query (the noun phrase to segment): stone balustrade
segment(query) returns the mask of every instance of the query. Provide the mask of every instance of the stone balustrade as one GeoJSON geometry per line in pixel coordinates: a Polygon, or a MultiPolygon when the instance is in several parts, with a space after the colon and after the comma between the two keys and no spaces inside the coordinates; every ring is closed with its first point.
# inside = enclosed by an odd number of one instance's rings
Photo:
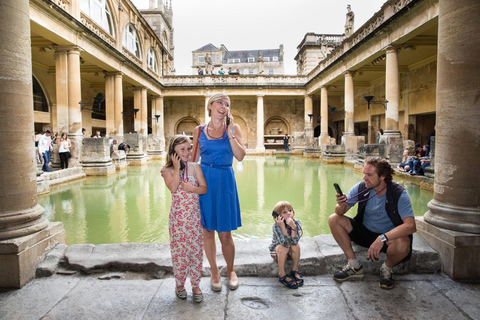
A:
{"type": "Polygon", "coordinates": [[[257,75],[204,75],[200,76],[196,75],[191,76],[167,76],[161,79],[162,84],[167,87],[198,86],[210,86],[214,85],[229,86],[247,85],[260,86],[301,87],[305,85],[306,81],[306,76],[279,76],[257,75]]]}

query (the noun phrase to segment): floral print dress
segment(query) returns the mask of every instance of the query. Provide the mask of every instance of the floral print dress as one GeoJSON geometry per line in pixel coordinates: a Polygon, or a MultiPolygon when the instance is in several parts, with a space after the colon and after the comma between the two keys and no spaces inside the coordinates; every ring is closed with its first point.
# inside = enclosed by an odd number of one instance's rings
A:
{"type": "MultiPolygon", "coordinates": [[[[201,279],[203,263],[203,232],[201,222],[199,199],[199,195],[195,193],[183,190],[180,184],[178,188],[172,195],[172,202],[169,217],[169,225],[170,245],[173,271],[177,286],[184,286],[187,276],[190,277],[192,287],[198,287],[201,279]]],[[[198,186],[196,175],[196,164],[189,162],[185,171],[185,175],[180,178],[181,181],[186,181],[194,185],[198,186]]]]}

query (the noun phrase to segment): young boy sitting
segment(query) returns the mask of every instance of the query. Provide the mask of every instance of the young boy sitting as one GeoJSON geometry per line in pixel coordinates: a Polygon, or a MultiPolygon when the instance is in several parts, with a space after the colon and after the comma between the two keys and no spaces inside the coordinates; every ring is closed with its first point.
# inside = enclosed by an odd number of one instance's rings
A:
{"type": "Polygon", "coordinates": [[[275,206],[272,215],[275,221],[272,228],[273,232],[272,244],[269,247],[273,259],[278,263],[279,277],[279,281],[288,288],[295,289],[304,284],[304,280],[301,273],[298,269],[300,257],[300,248],[299,241],[302,235],[302,231],[300,222],[294,219],[295,212],[291,204],[286,201],[280,201],[275,206]],[[286,273],[285,267],[287,259],[292,260],[292,268],[290,274],[286,273]]]}

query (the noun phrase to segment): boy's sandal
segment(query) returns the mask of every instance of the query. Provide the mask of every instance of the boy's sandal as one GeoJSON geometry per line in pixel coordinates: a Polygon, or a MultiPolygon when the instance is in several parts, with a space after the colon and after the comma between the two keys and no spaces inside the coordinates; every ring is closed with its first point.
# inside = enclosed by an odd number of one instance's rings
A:
{"type": "MultiPolygon", "coordinates": [[[[194,302],[199,303],[203,301],[203,294],[202,292],[198,293],[195,293],[192,289],[193,298],[194,302]]],[[[194,286],[193,290],[195,288],[194,286]]]]}
{"type": "Polygon", "coordinates": [[[302,287],[304,283],[304,281],[303,277],[300,271],[296,270],[292,270],[291,272],[291,276],[294,278],[300,288],[301,285],[302,287]]]}
{"type": "Polygon", "coordinates": [[[279,275],[279,282],[286,286],[286,287],[290,289],[294,289],[298,288],[299,285],[296,282],[290,275],[286,274],[285,276],[281,277],[279,275]],[[287,277],[291,278],[291,280],[287,280],[287,277]]]}
{"type": "Polygon", "coordinates": [[[187,291],[184,289],[180,291],[175,290],[176,296],[181,299],[186,299],[187,297],[187,291]]]}

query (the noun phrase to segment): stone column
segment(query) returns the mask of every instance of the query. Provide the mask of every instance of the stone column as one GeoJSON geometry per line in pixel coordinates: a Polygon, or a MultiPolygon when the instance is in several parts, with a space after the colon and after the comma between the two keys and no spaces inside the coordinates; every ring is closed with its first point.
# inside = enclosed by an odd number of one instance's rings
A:
{"type": "Polygon", "coordinates": [[[71,147],[70,149],[72,156],[69,161],[69,166],[78,166],[81,158],[81,149],[83,136],[81,132],[82,126],[82,117],[81,108],[79,103],[81,100],[81,85],[80,62],[80,49],[77,47],[70,47],[68,50],[68,104],[69,126],[69,132],[68,136],[71,141],[71,147]]]}
{"type": "Polygon", "coordinates": [[[69,132],[69,125],[68,94],[68,68],[67,49],[64,47],[55,47],[55,52],[54,56],[55,62],[55,74],[56,96],[56,103],[57,125],[57,130],[61,132],[69,132]]]}
{"type": "Polygon", "coordinates": [[[147,89],[148,88],[144,87],[141,90],[141,109],[139,113],[141,114],[141,133],[145,136],[149,135],[148,134],[148,119],[149,115],[148,115],[147,94],[147,89]]]}
{"type": "Polygon", "coordinates": [[[134,111],[132,111],[134,116],[134,130],[136,133],[140,133],[142,128],[141,125],[141,117],[142,97],[142,88],[138,87],[133,89],[134,99],[134,109],[138,109],[138,113],[137,111],[136,115],[134,111]]]}
{"type": "Polygon", "coordinates": [[[161,151],[165,151],[165,143],[164,122],[164,99],[162,95],[156,97],[156,114],[160,116],[158,120],[156,131],[156,134],[158,137],[160,145],[160,149],[161,151]]]}
{"type": "Polygon", "coordinates": [[[5,151],[0,153],[0,175],[2,179],[0,186],[0,287],[8,287],[19,288],[34,276],[34,271],[38,261],[42,260],[46,251],[57,243],[65,241],[65,232],[61,223],[50,224],[43,215],[44,209],[37,204],[36,166],[33,125],[34,119],[32,89],[32,74],[29,7],[29,0],[5,0],[0,2],[0,71],[0,135],[5,138],[0,140],[0,148],[5,151]],[[16,148],[11,148],[11,140],[7,137],[16,137],[16,148]]]}
{"type": "Polygon", "coordinates": [[[209,112],[208,103],[210,96],[206,95],[205,98],[205,124],[207,124],[210,120],[209,112]]]}
{"type": "Polygon", "coordinates": [[[354,91],[353,72],[347,72],[344,74],[345,80],[345,90],[344,95],[345,107],[345,130],[344,134],[341,139],[341,143],[345,148],[345,156],[346,160],[355,160],[358,156],[358,147],[357,138],[354,132],[354,91]]]}
{"type": "Polygon", "coordinates": [[[330,138],[328,134],[328,91],[327,87],[321,87],[321,133],[319,139],[319,145],[321,146],[330,145],[330,138]]]}
{"type": "Polygon", "coordinates": [[[115,76],[111,73],[107,73],[105,76],[105,94],[106,128],[106,133],[107,137],[111,137],[116,134],[115,129],[115,76]]]}
{"type": "Polygon", "coordinates": [[[257,137],[256,152],[261,153],[265,153],[264,138],[264,95],[259,94],[257,97],[257,137]]]}
{"type": "Polygon", "coordinates": [[[478,56],[480,49],[480,25],[477,20],[480,15],[480,2],[473,0],[451,1],[439,0],[438,56],[437,69],[435,167],[434,198],[428,203],[429,210],[424,216],[424,222],[419,221],[418,229],[431,246],[440,253],[445,273],[455,279],[480,280],[480,196],[480,147],[479,115],[480,106],[478,82],[478,71],[480,67],[478,56]]]}
{"type": "Polygon", "coordinates": [[[386,50],[386,79],[385,94],[387,102],[386,119],[386,126],[380,142],[381,143],[387,144],[387,157],[392,164],[400,163],[403,152],[403,141],[401,132],[399,130],[399,112],[400,90],[398,59],[398,52],[397,48],[393,46],[389,46],[386,50]]]}
{"type": "Polygon", "coordinates": [[[123,118],[122,114],[123,110],[123,76],[121,72],[116,72],[114,78],[114,126],[117,136],[123,138],[124,133],[123,118]]]}
{"type": "Polygon", "coordinates": [[[314,145],[313,141],[314,137],[314,131],[313,126],[314,122],[313,115],[313,100],[311,96],[306,94],[304,97],[304,111],[305,143],[305,147],[311,147],[314,145]],[[308,116],[311,115],[312,117],[308,116]]]}

